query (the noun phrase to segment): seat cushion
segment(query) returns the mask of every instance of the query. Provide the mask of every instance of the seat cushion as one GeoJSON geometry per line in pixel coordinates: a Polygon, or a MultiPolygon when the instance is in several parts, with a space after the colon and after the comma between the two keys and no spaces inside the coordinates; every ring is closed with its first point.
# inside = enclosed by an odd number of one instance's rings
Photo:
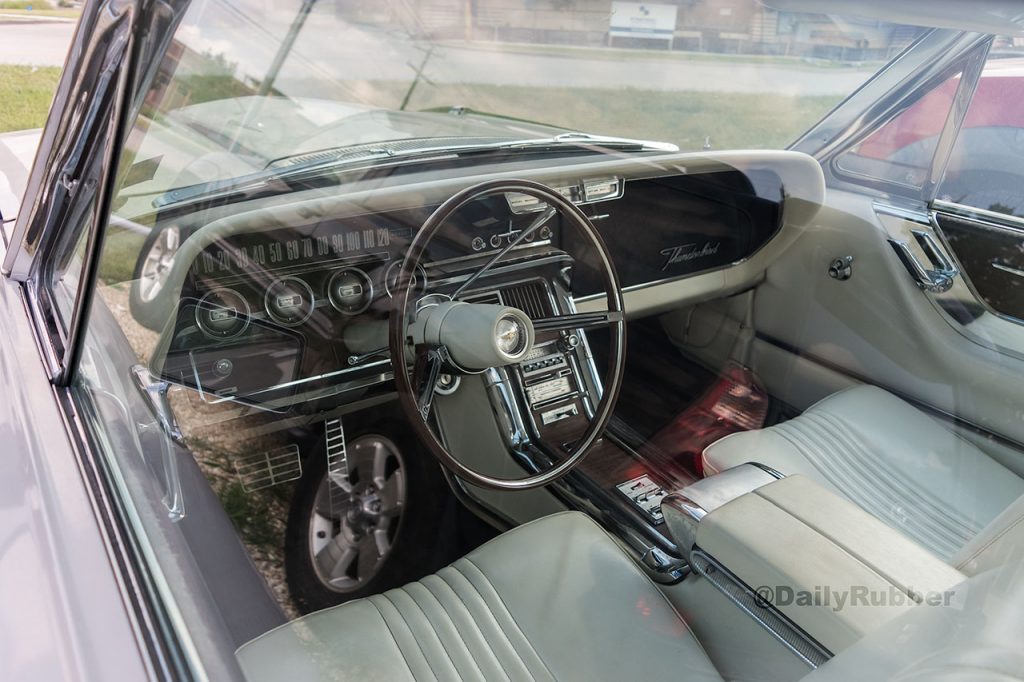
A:
{"type": "Polygon", "coordinates": [[[687,625],[662,594],[604,531],[582,513],[564,513],[544,518],[505,533],[437,573],[407,586],[306,616],[267,633],[239,649],[237,656],[249,680],[604,680],[645,679],[721,680],[687,625]]]}
{"type": "Polygon", "coordinates": [[[702,455],[707,476],[749,461],[764,463],[785,474],[804,474],[847,498],[947,561],[1024,492],[1023,480],[933,418],[880,388],[860,385],[828,397],[794,419],[766,429],[733,434],[709,446],[702,455]]]}

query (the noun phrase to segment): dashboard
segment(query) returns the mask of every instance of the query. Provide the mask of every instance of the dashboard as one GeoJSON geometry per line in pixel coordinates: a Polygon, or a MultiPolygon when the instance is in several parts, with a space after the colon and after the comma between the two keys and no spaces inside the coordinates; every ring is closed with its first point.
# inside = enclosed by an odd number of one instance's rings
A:
{"type": "MultiPolygon", "coordinates": [[[[310,211],[308,218],[255,226],[208,238],[187,263],[170,319],[150,368],[167,380],[190,387],[208,401],[236,401],[280,412],[322,400],[350,401],[387,386],[391,380],[386,328],[396,273],[412,237],[441,201],[430,201],[417,206],[330,216],[310,211]]],[[[600,173],[548,184],[576,204],[594,222],[612,254],[624,290],[631,291],[733,267],[752,257],[780,232],[785,192],[782,176],[769,168],[742,170],[723,168],[699,173],[662,173],[652,178],[600,173]]],[[[576,303],[601,297],[602,285],[595,255],[556,217],[512,249],[492,271],[463,296],[468,299],[497,301],[520,308],[534,319],[570,311],[576,303]]],[[[463,207],[435,236],[412,285],[420,292],[450,292],[521,233],[546,206],[526,195],[508,194],[479,199],[463,207]]]]}

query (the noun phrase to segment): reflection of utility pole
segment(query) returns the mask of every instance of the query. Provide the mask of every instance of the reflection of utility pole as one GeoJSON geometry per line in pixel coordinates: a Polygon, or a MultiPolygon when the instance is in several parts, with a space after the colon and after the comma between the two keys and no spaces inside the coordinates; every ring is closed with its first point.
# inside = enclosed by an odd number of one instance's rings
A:
{"type": "Polygon", "coordinates": [[[236,152],[239,146],[239,139],[242,135],[244,130],[249,129],[260,117],[265,97],[270,94],[286,59],[292,50],[299,33],[317,0],[304,0],[300,8],[271,63],[265,76],[261,81],[256,94],[257,98],[253,100],[246,112],[240,125],[229,147],[229,151],[236,152]]]}
{"type": "MultiPolygon", "coordinates": [[[[408,65],[414,70],[415,74],[414,78],[402,101],[399,110],[405,110],[412,96],[414,91],[420,80],[426,81],[429,85],[435,85],[423,73],[433,53],[435,46],[433,45],[423,51],[426,53],[418,66],[408,62],[408,65]]],[[[416,49],[424,50],[424,48],[417,47],[416,49]]]]}
{"type": "Polygon", "coordinates": [[[295,41],[307,18],[317,0],[303,0],[303,2],[267,72],[261,83],[257,94],[262,97],[270,93],[283,65],[285,60],[293,48],[295,41]]]}

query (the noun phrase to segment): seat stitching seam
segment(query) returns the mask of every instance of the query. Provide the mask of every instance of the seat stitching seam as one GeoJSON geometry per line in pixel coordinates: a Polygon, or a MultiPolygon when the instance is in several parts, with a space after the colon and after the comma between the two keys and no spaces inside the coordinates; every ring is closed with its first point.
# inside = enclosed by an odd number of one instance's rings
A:
{"type": "MultiPolygon", "coordinates": [[[[880,511],[888,509],[888,499],[878,487],[883,486],[889,490],[891,495],[899,495],[901,487],[883,478],[873,478],[863,470],[864,462],[851,453],[850,445],[837,438],[828,421],[815,414],[802,421],[801,428],[793,426],[780,434],[793,444],[828,480],[849,495],[855,491],[861,507],[866,504],[880,511]],[[848,457],[825,457],[813,447],[815,437],[832,443],[825,443],[848,457]],[[870,481],[874,485],[866,485],[870,481]]],[[[875,513],[890,525],[900,526],[937,546],[944,553],[952,555],[970,539],[969,535],[952,531],[948,526],[928,522],[928,514],[916,515],[908,525],[890,514],[875,513]]]]}
{"type": "MultiPolygon", "coordinates": [[[[933,521],[936,530],[945,532],[949,539],[958,539],[962,543],[971,539],[981,529],[964,514],[956,514],[956,510],[949,510],[923,488],[914,486],[912,478],[902,479],[893,475],[886,476],[891,482],[890,489],[902,490],[909,494],[910,500],[930,509],[924,511],[941,511],[941,514],[935,515],[926,513],[921,516],[921,521],[933,521]]],[[[854,445],[860,444],[863,450],[871,449],[864,446],[862,440],[854,435],[848,427],[832,415],[815,415],[825,422],[825,428],[830,425],[842,434],[846,434],[848,438],[854,441],[854,445]]],[[[856,449],[850,449],[847,453],[862,464],[866,462],[856,449]]]]}
{"type": "MultiPolygon", "coordinates": [[[[829,441],[846,457],[827,458],[837,479],[832,482],[851,496],[857,498],[858,505],[875,510],[873,514],[891,526],[903,528],[907,533],[935,546],[938,550],[949,556],[970,539],[970,535],[957,532],[927,513],[901,518],[890,512],[891,498],[902,498],[913,501],[920,496],[883,470],[873,470],[856,454],[858,448],[866,449],[854,435],[852,444],[836,435],[834,426],[818,415],[810,415],[816,419],[808,419],[803,425],[807,432],[802,434],[807,439],[817,438],[829,441]],[[841,477],[841,470],[846,470],[846,478],[841,477]]],[[[921,506],[933,506],[925,501],[921,506]]],[[[823,460],[818,467],[826,466],[823,460]]]]}
{"type": "MultiPolygon", "coordinates": [[[[466,640],[448,611],[431,589],[425,582],[421,580],[416,583],[424,588],[427,594],[435,601],[441,612],[451,625],[460,643],[462,644],[475,668],[480,675],[482,680],[486,678],[472,650],[466,640]]],[[[426,614],[424,609],[420,606],[420,610],[426,614]]],[[[436,633],[438,628],[434,628],[436,633]]]]}
{"type": "MultiPolygon", "coordinates": [[[[856,468],[853,463],[842,457],[824,457],[813,448],[812,434],[806,433],[794,427],[779,434],[783,437],[807,459],[824,478],[860,506],[877,510],[872,514],[892,526],[900,526],[899,519],[881,512],[887,508],[887,499],[878,489],[877,480],[874,487],[865,484],[865,475],[856,468]]],[[[922,528],[915,523],[912,528],[908,528],[923,539],[950,554],[954,551],[947,537],[929,527],[922,528]]]]}
{"type": "MultiPolygon", "coordinates": [[[[449,582],[442,576],[439,573],[434,575],[439,578],[449,589],[457,600],[462,604],[478,633],[480,633],[482,639],[500,668],[507,679],[511,680],[510,676],[491,645],[487,640],[479,623],[467,604],[449,582]]],[[[499,624],[497,628],[503,635],[505,634],[499,624]]],[[[506,635],[506,641],[509,641],[506,635]]]]}
{"type": "MultiPolygon", "coordinates": [[[[404,663],[409,671],[411,677],[415,680],[417,676],[412,668],[404,651],[395,634],[383,613],[374,601],[367,598],[367,602],[371,604],[381,617],[381,619],[400,653],[404,663]]],[[[412,638],[415,643],[415,637],[413,634],[412,638]]],[[[429,669],[429,661],[427,663],[429,669]]],[[[433,676],[433,671],[431,671],[433,676]]]]}
{"type": "Polygon", "coordinates": [[[511,613],[497,589],[480,567],[468,557],[462,557],[465,561],[476,569],[486,584],[490,586],[494,593],[497,600],[522,636],[524,640],[553,680],[556,679],[551,670],[532,642],[526,635],[513,614],[511,613]]]}
{"type": "MultiPolygon", "coordinates": [[[[430,659],[427,655],[415,633],[412,629],[411,625],[405,615],[394,601],[385,593],[380,595],[384,599],[388,601],[395,609],[395,610],[405,623],[410,632],[413,640],[416,644],[424,658],[427,664],[427,665],[435,679],[440,679],[430,661],[430,659]]],[[[441,646],[442,651],[444,651],[443,643],[441,646]]],[[[454,670],[454,663],[451,664],[454,670]]],[[[415,599],[411,601],[415,603],[415,599]]],[[[458,675],[457,669],[456,674],[458,675]]],[[[445,653],[447,655],[446,650],[445,653]]]]}
{"type": "MultiPolygon", "coordinates": [[[[530,667],[502,625],[492,614],[495,625],[525,669],[529,672],[530,667]]],[[[550,672],[540,655],[520,627],[505,604],[501,602],[501,605],[529,648],[547,671],[550,672]]],[[[487,597],[475,586],[469,576],[453,563],[450,567],[464,578],[471,589],[479,596],[485,607],[490,608],[487,597]]],[[[497,591],[480,569],[473,564],[478,570],[497,595],[497,591]]],[[[466,558],[467,563],[473,563],[466,558]]],[[[498,595],[500,603],[500,595],[498,595]]]]}
{"type": "MultiPolygon", "coordinates": [[[[904,486],[907,491],[913,493],[924,503],[934,508],[943,510],[945,516],[950,517],[950,521],[957,522],[962,526],[963,531],[976,533],[978,529],[976,524],[972,523],[966,515],[961,514],[959,519],[953,518],[949,511],[926,489],[919,486],[913,487],[913,478],[901,480],[894,476],[890,476],[895,482],[904,486]]],[[[863,446],[864,441],[855,435],[850,428],[834,415],[822,414],[816,416],[828,424],[832,424],[837,431],[848,434],[849,438],[862,446],[863,450],[871,449],[863,446]]],[[[858,452],[850,450],[851,455],[858,456],[858,452]]]]}
{"type": "Polygon", "coordinates": [[[1018,516],[1018,518],[988,541],[969,556],[957,564],[958,569],[965,567],[970,562],[978,558],[981,554],[985,552],[994,544],[1012,530],[1024,523],[1024,516],[1018,516]]]}

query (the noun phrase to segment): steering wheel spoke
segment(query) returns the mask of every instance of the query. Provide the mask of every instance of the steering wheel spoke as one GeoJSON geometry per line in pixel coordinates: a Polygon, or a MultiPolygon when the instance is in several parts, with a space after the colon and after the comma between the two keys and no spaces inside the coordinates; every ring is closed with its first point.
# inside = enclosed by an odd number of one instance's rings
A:
{"type": "Polygon", "coordinates": [[[444,347],[437,347],[425,348],[417,353],[413,371],[413,384],[415,392],[417,410],[424,421],[428,420],[436,391],[436,386],[445,362],[446,354],[444,347]]]}
{"type": "Polygon", "coordinates": [[[587,330],[611,325],[623,321],[624,317],[621,312],[607,311],[575,313],[532,320],[536,332],[578,329],[587,330]]]}
{"type": "Polygon", "coordinates": [[[574,203],[558,192],[534,181],[496,179],[462,190],[438,207],[415,234],[401,265],[391,303],[389,323],[389,346],[399,400],[416,434],[446,468],[470,484],[494,490],[525,490],[553,483],[576,467],[599,441],[612,416],[624,371],[626,330],[622,292],[611,255],[592,222],[574,203]],[[519,478],[496,477],[473,468],[454,456],[432,427],[430,420],[438,379],[451,366],[465,368],[462,373],[473,374],[518,362],[528,354],[535,333],[593,329],[610,327],[608,371],[603,378],[603,391],[584,432],[557,462],[541,472],[529,469],[519,478]],[[558,216],[560,229],[575,229],[583,238],[590,257],[595,258],[602,273],[607,296],[607,310],[559,315],[530,321],[521,310],[510,308],[499,318],[490,305],[460,302],[460,294],[474,289],[512,249],[524,245],[535,232],[558,216]],[[433,323],[429,315],[418,318],[423,295],[412,287],[412,274],[428,256],[428,244],[457,212],[473,202],[490,197],[501,197],[510,194],[527,194],[540,200],[546,206],[521,232],[470,275],[447,297],[448,309],[433,323]],[[523,315],[527,341],[522,345],[504,350],[501,344],[510,342],[498,323],[516,315],[523,315]],[[407,364],[410,338],[416,345],[411,371],[407,364]],[[484,334],[490,336],[477,346],[462,342],[484,334]],[[455,308],[460,305],[481,305],[474,313],[455,308]],[[415,310],[418,316],[409,316],[409,310],[415,310]],[[460,359],[468,352],[469,362],[460,359]]]}

